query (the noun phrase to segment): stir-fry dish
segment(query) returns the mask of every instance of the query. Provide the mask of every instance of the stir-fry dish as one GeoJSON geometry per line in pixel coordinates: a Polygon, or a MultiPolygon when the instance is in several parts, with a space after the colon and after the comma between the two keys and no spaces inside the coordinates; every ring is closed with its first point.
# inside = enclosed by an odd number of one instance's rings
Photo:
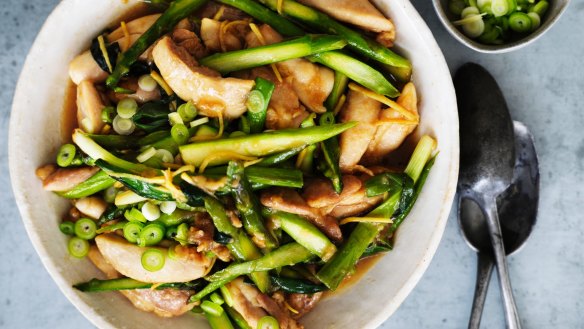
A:
{"type": "Polygon", "coordinates": [[[335,1],[335,6],[324,0],[215,0],[177,0],[152,2],[150,14],[118,23],[93,39],[90,48],[72,60],[68,74],[76,86],[77,126],[72,133],[72,143],[61,145],[55,161],[36,170],[44,188],[72,201],[72,206],[58,227],[68,237],[68,253],[77,258],[87,257],[104,275],[74,286],[82,292],[120,291],[135,307],[167,318],[196,312],[207,318],[211,328],[303,328],[298,319],[315,307],[326,291],[334,291],[353,274],[360,259],[391,250],[394,234],[411,210],[433,165],[437,143],[431,136],[422,136],[406,159],[386,161],[419,124],[416,89],[411,80],[411,63],[391,50],[396,35],[393,23],[366,0],[335,1]]]}

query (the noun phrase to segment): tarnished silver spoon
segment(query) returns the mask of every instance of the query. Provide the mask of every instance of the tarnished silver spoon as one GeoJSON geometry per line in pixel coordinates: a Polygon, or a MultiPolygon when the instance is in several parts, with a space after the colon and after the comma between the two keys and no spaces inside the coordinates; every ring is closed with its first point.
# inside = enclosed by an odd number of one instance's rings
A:
{"type": "MultiPolygon", "coordinates": [[[[516,253],[524,244],[531,232],[536,221],[539,196],[539,172],[537,156],[532,136],[526,126],[514,120],[515,145],[516,159],[512,184],[498,199],[498,209],[506,255],[516,253]]],[[[476,204],[466,199],[461,201],[459,208],[459,222],[465,239],[469,246],[477,252],[478,259],[477,276],[474,299],[468,329],[475,329],[479,328],[484,305],[494,263],[491,245],[485,219],[481,211],[476,204]]]]}
{"type": "Polygon", "coordinates": [[[513,126],[505,100],[499,87],[494,79],[485,69],[478,65],[469,63],[462,66],[457,72],[454,78],[454,84],[457,94],[460,124],[460,167],[458,187],[459,200],[470,199],[477,204],[485,216],[497,271],[501,285],[501,289],[508,329],[517,329],[521,327],[508,274],[507,260],[502,238],[502,233],[497,210],[497,197],[507,189],[512,180],[515,161],[513,126]]]}

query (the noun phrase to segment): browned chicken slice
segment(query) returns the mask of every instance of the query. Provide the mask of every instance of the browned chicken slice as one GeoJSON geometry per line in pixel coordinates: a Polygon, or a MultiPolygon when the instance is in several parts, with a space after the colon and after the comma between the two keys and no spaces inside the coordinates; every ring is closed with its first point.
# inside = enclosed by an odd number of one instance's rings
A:
{"type": "Polygon", "coordinates": [[[261,318],[269,313],[277,319],[281,329],[300,329],[304,327],[291,318],[287,310],[283,309],[272,299],[266,295],[261,293],[258,289],[251,285],[244,283],[243,278],[238,278],[224,286],[229,290],[234,302],[233,308],[243,317],[250,327],[257,328],[258,323],[261,318]]]}
{"type": "Polygon", "coordinates": [[[357,215],[365,211],[370,209],[382,201],[382,196],[372,197],[367,197],[366,194],[363,179],[350,175],[343,175],[342,179],[343,183],[343,190],[341,194],[336,194],[332,185],[328,180],[322,178],[318,178],[310,180],[305,184],[303,196],[309,206],[316,208],[325,213],[335,218],[342,218],[357,215]]]}
{"type": "Polygon", "coordinates": [[[323,292],[319,292],[312,294],[308,294],[292,293],[287,295],[286,298],[287,303],[295,310],[299,313],[298,314],[294,314],[293,318],[299,318],[311,311],[317,304],[323,296],[323,292]]]}
{"type": "Polygon", "coordinates": [[[208,68],[198,66],[198,62],[183,48],[179,47],[168,37],[163,37],[156,45],[153,50],[153,58],[162,76],[179,97],[186,101],[192,101],[202,114],[209,116],[216,117],[222,114],[224,118],[232,119],[241,116],[246,110],[245,103],[249,93],[254,85],[254,81],[232,78],[223,78],[216,72],[208,68]]]}
{"type": "Polygon", "coordinates": [[[381,103],[361,93],[351,90],[348,94],[347,100],[339,114],[341,122],[358,121],[358,125],[342,133],[339,138],[340,154],[339,164],[342,172],[352,172],[367,150],[370,143],[374,136],[377,129],[376,123],[378,119],[381,108],[381,103]]]}
{"type": "Polygon", "coordinates": [[[43,188],[48,191],[61,192],[70,190],[79,184],[85,181],[95,174],[100,169],[96,167],[77,167],[75,168],[61,168],[57,169],[49,175],[43,180],[43,188]]]}
{"type": "MultiPolygon", "coordinates": [[[[404,120],[403,116],[394,110],[390,109],[385,109],[380,112],[379,119],[379,125],[374,137],[369,144],[367,151],[363,157],[364,164],[377,164],[391,152],[395,150],[403,143],[407,136],[413,132],[417,126],[416,124],[388,123],[383,123],[384,120],[404,120]]],[[[407,110],[414,114],[418,115],[417,104],[417,96],[414,84],[411,82],[405,85],[396,102],[401,105],[407,110]]]]}
{"type": "Polygon", "coordinates": [[[395,27],[391,20],[386,17],[368,0],[337,0],[333,1],[327,0],[298,0],[302,3],[318,9],[339,20],[356,26],[365,30],[379,33],[378,37],[378,41],[387,46],[391,46],[395,38],[395,27]]]}
{"type": "Polygon", "coordinates": [[[295,190],[287,188],[273,188],[262,192],[260,199],[260,202],[265,206],[277,210],[296,214],[305,217],[315,225],[330,238],[337,242],[342,241],[342,234],[338,222],[333,218],[322,213],[320,210],[310,206],[295,190]]]}
{"type": "Polygon", "coordinates": [[[91,82],[98,83],[105,81],[108,75],[107,71],[102,70],[94,59],[90,52],[91,51],[86,51],[76,57],[70,62],[69,67],[69,75],[71,80],[77,85],[83,81],[87,81],[91,82]]]}
{"type": "Polygon", "coordinates": [[[76,100],[77,106],[77,113],[78,125],[85,131],[89,133],[100,133],[104,125],[101,115],[102,111],[105,106],[100,94],[91,81],[82,81],[77,88],[77,96],[76,100]]]}
{"type": "MultiPolygon", "coordinates": [[[[193,303],[189,304],[188,300],[191,294],[190,292],[183,290],[179,290],[169,289],[156,290],[146,289],[124,290],[120,291],[125,297],[129,299],[134,306],[141,310],[148,312],[153,312],[159,316],[166,317],[179,316],[191,310],[195,304],[193,303]]],[[[96,246],[91,246],[88,257],[93,264],[101,271],[105,274],[108,279],[113,279],[123,277],[105,259],[96,246]]]]}
{"type": "MultiPolygon", "coordinates": [[[[282,76],[291,83],[292,88],[299,98],[302,103],[310,110],[317,113],[324,113],[327,109],[322,105],[332,90],[334,82],[334,75],[333,71],[327,68],[311,62],[305,59],[293,59],[277,63],[276,65],[282,76]]],[[[280,43],[283,39],[280,34],[267,24],[263,24],[258,28],[266,44],[280,43]]],[[[254,32],[249,32],[246,37],[246,41],[249,48],[260,46],[263,44],[254,32]]]]}
{"type": "Polygon", "coordinates": [[[175,28],[172,33],[172,40],[180,47],[184,48],[193,56],[197,59],[204,57],[208,54],[207,50],[197,35],[192,31],[188,29],[182,28],[175,28]]]}
{"type": "Polygon", "coordinates": [[[243,49],[244,44],[244,37],[248,30],[249,30],[247,21],[234,22],[226,21],[220,21],[208,18],[204,18],[201,22],[200,35],[208,51],[213,53],[216,52],[223,52],[243,49]]]}
{"type": "Polygon", "coordinates": [[[187,239],[189,243],[197,245],[197,252],[213,252],[221,261],[227,262],[231,260],[231,255],[229,249],[225,246],[214,241],[213,237],[215,228],[210,217],[207,213],[197,213],[195,216],[194,225],[190,227],[187,239]]]}
{"type": "Polygon", "coordinates": [[[154,247],[140,247],[115,234],[100,234],[95,239],[97,246],[107,262],[111,264],[116,270],[126,276],[142,282],[158,283],[171,282],[185,282],[194,280],[203,277],[214,263],[214,258],[210,258],[205,255],[198,253],[194,248],[181,250],[174,259],[166,256],[168,252],[168,248],[154,247]],[[156,249],[163,253],[166,259],[164,265],[160,270],[153,272],[147,271],[142,265],[141,260],[142,254],[148,249],[156,249]]]}
{"type": "Polygon", "coordinates": [[[75,201],[75,208],[85,215],[93,219],[99,219],[105,211],[107,207],[107,203],[101,198],[97,196],[91,196],[87,197],[81,198],[75,201]]]}
{"type": "Polygon", "coordinates": [[[228,20],[232,21],[237,20],[249,19],[251,17],[246,14],[240,10],[234,7],[229,6],[220,4],[214,1],[209,1],[200,9],[195,13],[195,17],[202,19],[203,18],[214,18],[220,20],[228,20]],[[216,15],[220,12],[220,15],[216,15]]]}

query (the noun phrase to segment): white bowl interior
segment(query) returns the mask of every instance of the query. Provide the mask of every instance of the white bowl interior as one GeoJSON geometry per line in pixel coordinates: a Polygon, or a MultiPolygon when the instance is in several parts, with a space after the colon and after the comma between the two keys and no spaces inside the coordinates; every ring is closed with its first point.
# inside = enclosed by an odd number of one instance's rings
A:
{"type": "Polygon", "coordinates": [[[458,19],[448,9],[448,4],[450,0],[433,0],[434,7],[440,20],[443,24],[448,32],[456,39],[466,46],[474,50],[485,53],[503,53],[508,52],[522,48],[532,43],[548,31],[551,27],[560,17],[568,6],[570,0],[556,0],[550,1],[550,6],[547,12],[542,18],[541,25],[537,30],[521,39],[501,45],[489,45],[483,44],[468,37],[458,28],[451,23],[458,19]]]}
{"type": "MultiPolygon", "coordinates": [[[[10,126],[9,155],[10,172],[16,200],[29,236],[47,270],[70,301],[91,321],[100,328],[132,328],[138,325],[144,329],[168,326],[171,320],[173,328],[207,328],[206,320],[190,314],[170,320],[161,318],[135,309],[125,298],[116,293],[85,294],[72,289],[72,284],[102,276],[87,260],[77,260],[69,256],[66,249],[66,239],[56,225],[67,208],[67,202],[44,190],[33,173],[38,166],[52,161],[56,150],[62,142],[58,123],[68,80],[67,65],[73,57],[88,47],[89,41],[107,25],[128,10],[129,6],[118,0],[102,0],[89,4],[84,0],[64,0],[49,17],[29,53],[16,90],[10,126]]],[[[419,200],[407,220],[400,228],[394,250],[383,257],[363,278],[344,293],[324,300],[302,322],[309,328],[375,328],[391,315],[417,283],[430,262],[441,238],[454,196],[458,171],[458,121],[455,95],[449,72],[442,54],[425,23],[407,0],[376,0],[378,7],[393,19],[398,31],[398,46],[413,63],[414,69],[413,79],[419,91],[422,120],[416,134],[427,133],[437,138],[440,153],[419,200]]]]}

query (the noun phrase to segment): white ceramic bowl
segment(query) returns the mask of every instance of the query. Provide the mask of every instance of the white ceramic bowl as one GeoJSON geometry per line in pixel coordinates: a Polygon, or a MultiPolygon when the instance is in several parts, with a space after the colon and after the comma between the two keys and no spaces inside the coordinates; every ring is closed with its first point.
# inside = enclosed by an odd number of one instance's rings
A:
{"type": "MultiPolygon", "coordinates": [[[[61,143],[59,121],[68,79],[67,68],[69,61],[88,46],[91,39],[110,22],[120,16],[129,7],[118,0],[87,1],[83,0],[63,0],[46,21],[29,54],[19,80],[14,100],[9,135],[10,172],[16,200],[25,226],[31,240],[47,270],[70,301],[92,322],[100,328],[157,328],[171,326],[176,329],[207,328],[206,320],[190,314],[174,319],[165,319],[137,310],[118,293],[81,293],[73,289],[71,285],[100,275],[87,260],[72,259],[67,253],[65,236],[60,233],[57,224],[67,208],[67,202],[53,194],[44,191],[34,172],[39,165],[54,161],[55,152],[61,143]]],[[[420,95],[421,124],[416,134],[427,133],[437,138],[440,154],[416,205],[405,223],[400,228],[394,250],[386,255],[356,284],[342,294],[324,300],[302,322],[309,328],[373,328],[379,325],[394,312],[421,278],[436,250],[442,235],[451,206],[457,181],[459,151],[457,106],[451,78],[443,56],[425,23],[407,0],[377,0],[377,5],[395,21],[398,45],[413,63],[414,71],[413,79],[420,95]]]]}
{"type": "Polygon", "coordinates": [[[451,23],[458,19],[448,9],[449,0],[432,0],[435,9],[440,20],[450,34],[456,39],[464,45],[476,51],[483,53],[504,53],[520,49],[534,42],[549,30],[552,25],[556,23],[568,6],[570,0],[551,0],[549,9],[542,19],[540,27],[535,31],[521,39],[500,45],[486,45],[468,37],[458,28],[451,23]]]}

